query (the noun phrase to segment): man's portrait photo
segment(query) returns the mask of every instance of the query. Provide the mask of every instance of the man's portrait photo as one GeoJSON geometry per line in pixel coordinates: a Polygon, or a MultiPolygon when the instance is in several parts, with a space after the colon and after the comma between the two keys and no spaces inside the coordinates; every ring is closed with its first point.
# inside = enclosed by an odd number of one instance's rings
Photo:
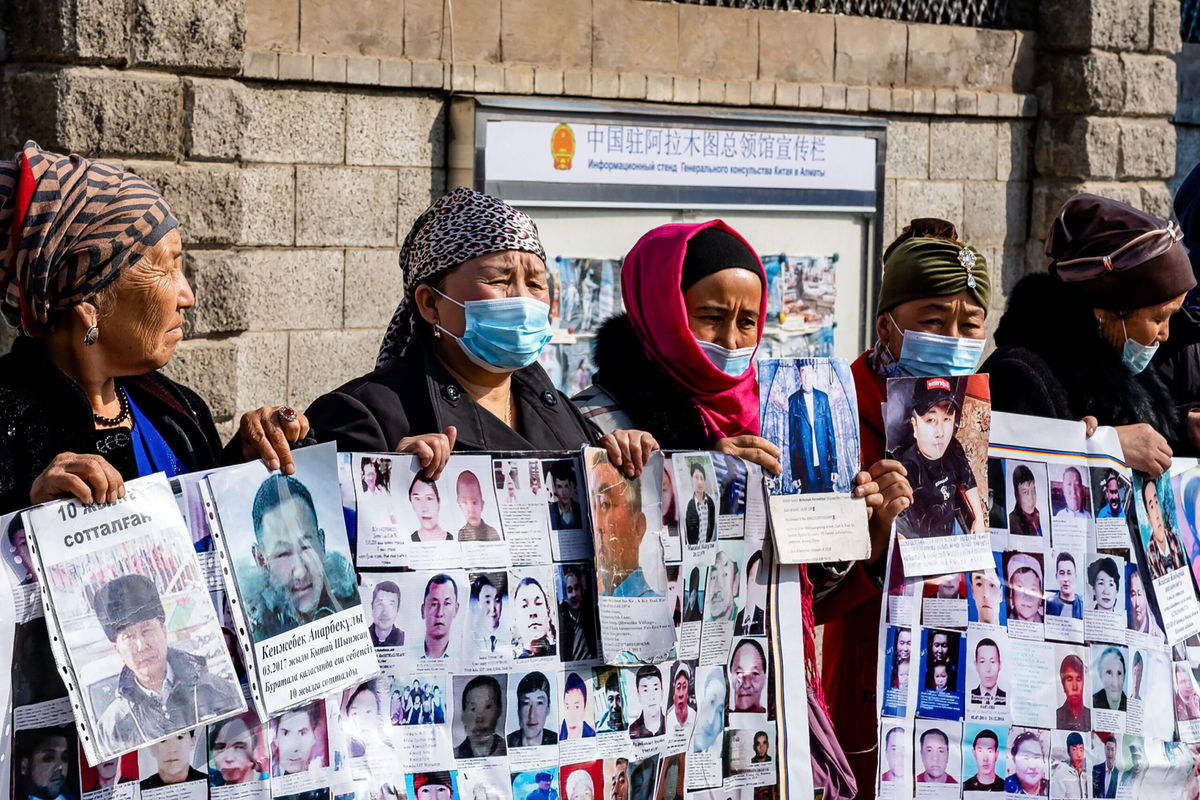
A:
{"type": "Polygon", "coordinates": [[[509,639],[507,626],[502,627],[505,609],[508,601],[508,573],[501,571],[494,572],[476,572],[470,574],[470,611],[471,623],[469,627],[476,648],[484,654],[504,653],[509,639]]]}
{"type": "Polygon", "coordinates": [[[995,568],[978,570],[967,573],[968,591],[968,621],[991,625],[1003,625],[1007,622],[1003,586],[1000,576],[1002,574],[1001,555],[994,552],[995,568]]]}
{"type": "Polygon", "coordinates": [[[137,782],[139,778],[138,756],[136,751],[116,758],[101,762],[95,766],[88,765],[86,757],[80,758],[81,785],[84,795],[97,790],[112,789],[119,784],[137,782]]]}
{"type": "Polygon", "coordinates": [[[918,719],[916,726],[917,753],[914,766],[918,770],[916,780],[917,784],[926,783],[955,784],[959,782],[956,776],[959,771],[960,759],[959,726],[938,722],[928,722],[918,719]],[[954,741],[951,740],[950,733],[954,733],[954,741]]]}
{"type": "Polygon", "coordinates": [[[208,776],[196,767],[205,765],[202,753],[204,742],[194,729],[173,735],[146,748],[139,753],[141,775],[149,775],[140,781],[140,789],[146,790],[192,782],[207,782],[208,776]]]}
{"type": "Polygon", "coordinates": [[[601,733],[621,731],[627,729],[628,721],[625,714],[621,672],[617,667],[598,667],[593,670],[593,692],[597,732],[601,733]]]}
{"type": "MultiPolygon", "coordinates": [[[[524,674],[516,683],[514,696],[510,697],[508,707],[509,731],[505,741],[509,748],[546,746],[558,744],[559,738],[556,722],[555,705],[556,689],[553,682],[558,673],[535,671],[524,674]]],[[[510,676],[510,690],[513,685],[510,676]]]]}
{"type": "Polygon", "coordinates": [[[597,638],[599,626],[595,596],[595,571],[590,563],[580,562],[559,565],[557,569],[558,593],[560,600],[558,607],[559,631],[559,651],[562,662],[592,660],[598,657],[597,638]]]}
{"type": "Polygon", "coordinates": [[[768,589],[769,570],[764,559],[764,549],[759,549],[751,553],[746,562],[744,576],[745,600],[735,619],[734,630],[735,635],[765,635],[765,619],[768,589]]]}
{"type": "Polygon", "coordinates": [[[788,399],[789,437],[789,455],[794,489],[805,492],[827,492],[834,490],[834,482],[839,473],[835,431],[828,393],[814,386],[814,365],[801,362],[798,367],[799,387],[788,399]]]}
{"type": "Polygon", "coordinates": [[[736,602],[741,593],[741,580],[739,566],[742,542],[725,541],[715,555],[713,566],[709,568],[707,584],[705,621],[723,622],[736,620],[739,612],[736,602]]]}
{"type": "Polygon", "coordinates": [[[972,707],[986,710],[1003,709],[1007,707],[1007,692],[1000,686],[1002,673],[1003,659],[1001,642],[1005,640],[1001,634],[976,638],[974,630],[969,634],[971,645],[971,654],[970,667],[976,682],[974,687],[970,690],[969,703],[972,707]]]}
{"type": "Polygon", "coordinates": [[[1048,494],[1048,482],[1045,463],[1025,462],[1008,459],[1005,463],[1005,471],[1008,478],[1010,492],[1008,526],[1010,535],[1041,536],[1048,534],[1050,530],[1049,515],[1046,509],[1048,494]]]}
{"type": "Polygon", "coordinates": [[[68,725],[21,730],[13,732],[13,758],[11,768],[15,797],[19,800],[79,800],[79,753],[74,723],[68,725]]]}
{"type": "Polygon", "coordinates": [[[691,753],[710,753],[721,744],[726,724],[726,707],[727,687],[723,668],[719,666],[698,668],[697,673],[697,718],[691,742],[691,753]]]}
{"type": "Polygon", "coordinates": [[[0,543],[0,550],[18,585],[33,584],[36,580],[35,568],[32,563],[23,522],[22,512],[18,511],[8,515],[0,516],[0,531],[4,532],[3,539],[0,543]]]}
{"type": "Polygon", "coordinates": [[[1091,487],[1086,466],[1048,464],[1050,482],[1051,506],[1054,520],[1067,520],[1074,519],[1081,520],[1085,523],[1092,518],[1092,510],[1091,487]]]}
{"type": "MultiPolygon", "coordinates": [[[[405,632],[397,626],[401,601],[401,591],[396,581],[386,579],[377,581],[370,589],[370,603],[372,622],[369,629],[373,646],[377,648],[402,647],[405,643],[405,632]]],[[[368,580],[363,580],[362,590],[365,594],[370,584],[368,580]]]]}
{"type": "Polygon", "coordinates": [[[1129,481],[1114,469],[1109,467],[1090,467],[1090,475],[1094,513],[1096,519],[1125,519],[1125,505],[1130,486],[1129,481]]]}
{"type": "Polygon", "coordinates": [[[727,453],[713,452],[711,456],[717,482],[718,504],[718,515],[744,515],[746,506],[748,471],[745,463],[741,458],[727,453]]]}
{"type": "Polygon", "coordinates": [[[1157,479],[1147,479],[1139,474],[1134,474],[1134,486],[1140,502],[1137,509],[1138,526],[1148,568],[1152,580],[1163,577],[1175,570],[1187,567],[1187,563],[1179,536],[1174,496],[1169,477],[1161,477],[1157,479]]]}
{"type": "Polygon", "coordinates": [[[705,586],[707,571],[699,566],[689,566],[685,563],[681,568],[681,573],[684,579],[683,592],[683,605],[681,617],[681,623],[690,623],[702,621],[706,591],[705,586]]]}
{"type": "Polygon", "coordinates": [[[559,772],[559,767],[549,767],[544,769],[515,773],[513,777],[513,800],[561,800],[557,789],[559,772]]]}
{"type": "Polygon", "coordinates": [[[1077,648],[1056,644],[1055,649],[1059,667],[1059,683],[1057,696],[1061,704],[1056,711],[1056,729],[1086,732],[1091,730],[1091,713],[1087,702],[1086,679],[1087,674],[1083,658],[1083,651],[1077,648]]]}
{"type": "Polygon", "coordinates": [[[668,732],[680,732],[686,735],[690,733],[695,723],[696,707],[694,680],[695,663],[678,659],[673,664],[671,671],[667,715],[668,732]]]}
{"type": "Polygon", "coordinates": [[[1049,589],[1046,594],[1046,616],[1068,617],[1079,620],[1083,618],[1083,600],[1080,590],[1080,573],[1075,556],[1067,550],[1054,550],[1047,563],[1053,563],[1053,573],[1048,573],[1047,582],[1049,589]]]}
{"type": "Polygon", "coordinates": [[[324,700],[318,700],[304,706],[286,711],[269,721],[271,747],[271,774],[276,777],[302,773],[314,768],[329,767],[328,728],[326,724],[324,700]]]}
{"type": "Polygon", "coordinates": [[[459,585],[454,576],[446,573],[435,573],[425,580],[418,614],[423,626],[422,646],[416,655],[422,659],[450,659],[457,650],[461,628],[454,625],[459,611],[459,585]]]}
{"type": "Polygon", "coordinates": [[[551,461],[543,461],[542,466],[546,469],[547,483],[550,489],[549,508],[550,522],[552,530],[573,530],[582,529],[584,525],[582,509],[579,498],[579,483],[575,459],[560,459],[551,461]]]}
{"type": "Polygon", "coordinates": [[[455,710],[452,732],[453,740],[457,743],[454,749],[454,758],[461,759],[502,756],[507,752],[506,740],[500,735],[500,725],[505,718],[504,708],[506,675],[454,676],[454,694],[458,704],[455,710]]]}
{"type": "Polygon", "coordinates": [[[250,783],[267,779],[267,753],[263,727],[259,723],[256,712],[249,711],[208,726],[209,776],[210,785],[215,787],[250,783]]]}
{"type": "Polygon", "coordinates": [[[589,485],[592,495],[594,532],[597,542],[597,567],[601,595],[616,597],[666,597],[666,574],[661,540],[656,536],[646,542],[648,519],[660,519],[657,498],[643,491],[643,478],[627,478],[611,464],[605,451],[598,449],[590,452],[589,485]]]}
{"type": "Polygon", "coordinates": [[[593,737],[597,734],[593,723],[594,715],[588,684],[578,672],[568,672],[564,674],[562,704],[562,722],[559,734],[559,741],[570,741],[593,737]]]}
{"type": "Polygon", "coordinates": [[[882,731],[881,742],[881,754],[880,767],[883,771],[880,777],[882,782],[897,782],[905,780],[908,774],[908,733],[902,721],[884,719],[881,724],[882,731]]]}
{"type": "MultiPolygon", "coordinates": [[[[168,644],[172,641],[182,644],[189,641],[181,630],[168,631],[166,606],[154,580],[138,573],[116,577],[99,587],[92,602],[96,618],[122,663],[109,704],[100,711],[94,734],[105,750],[115,752],[154,740],[209,719],[244,708],[244,701],[215,623],[215,613],[205,592],[204,601],[221,646],[219,659],[211,660],[168,644]]],[[[178,624],[173,614],[171,623],[178,624]]]]}
{"type": "Polygon", "coordinates": [[[678,477],[681,495],[687,498],[684,508],[684,536],[688,545],[695,546],[715,542],[717,537],[717,504],[714,499],[717,488],[714,470],[709,455],[672,458],[672,463],[678,469],[681,465],[686,474],[678,477]]]}
{"type": "Polygon", "coordinates": [[[981,791],[992,792],[1004,792],[1003,766],[1005,761],[1007,727],[1003,725],[968,724],[964,727],[963,748],[963,775],[972,774],[963,783],[963,790],[971,792],[981,791]]]}
{"type": "Polygon", "coordinates": [[[651,738],[666,735],[666,722],[663,703],[664,697],[662,673],[658,666],[644,665],[636,670],[634,678],[636,700],[640,713],[629,726],[629,735],[631,739],[651,738]]]}

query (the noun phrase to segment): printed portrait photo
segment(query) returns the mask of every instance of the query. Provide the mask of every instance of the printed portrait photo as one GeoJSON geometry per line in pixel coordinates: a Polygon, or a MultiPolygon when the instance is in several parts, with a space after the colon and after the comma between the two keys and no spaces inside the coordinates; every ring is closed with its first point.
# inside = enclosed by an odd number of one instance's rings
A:
{"type": "Polygon", "coordinates": [[[723,772],[726,777],[756,770],[761,771],[765,769],[762,765],[774,764],[774,749],[770,734],[763,728],[741,728],[725,731],[723,758],[723,772]]]}
{"type": "Polygon", "coordinates": [[[352,758],[385,759],[399,757],[390,736],[390,691],[392,680],[382,677],[364,682],[356,686],[343,690],[338,710],[340,727],[345,738],[346,753],[352,758]]]}
{"type": "Polygon", "coordinates": [[[894,716],[905,716],[906,712],[908,688],[912,664],[913,649],[912,644],[912,629],[889,626],[886,637],[885,658],[883,713],[894,716]]]}
{"type": "MultiPolygon", "coordinates": [[[[629,800],[654,800],[654,790],[659,768],[660,755],[656,753],[640,760],[629,762],[629,800]]],[[[528,800],[542,800],[540,798],[528,800]]]]}
{"type": "MultiPolygon", "coordinates": [[[[557,593],[559,598],[558,611],[559,654],[562,662],[572,662],[593,660],[599,657],[598,640],[599,622],[595,591],[595,566],[587,562],[560,564],[556,568],[557,593]]],[[[682,591],[676,592],[682,606],[682,591]]],[[[677,577],[679,566],[675,564],[677,577]]],[[[678,590],[678,579],[675,583],[678,590]]]]}
{"type": "Polygon", "coordinates": [[[990,792],[1004,792],[1004,768],[1008,728],[1006,726],[983,723],[968,723],[964,725],[962,744],[963,766],[963,775],[967,776],[963,782],[963,792],[985,791],[990,792]]]}
{"type": "Polygon", "coordinates": [[[740,570],[744,546],[742,541],[727,540],[722,542],[708,571],[707,588],[705,599],[707,605],[704,616],[705,621],[719,622],[734,621],[740,612],[739,601],[742,596],[742,584],[740,570]]]}
{"type": "Polygon", "coordinates": [[[259,722],[257,715],[254,711],[249,711],[208,726],[208,771],[210,783],[214,787],[255,783],[268,778],[268,750],[264,727],[259,722]]]}
{"type": "Polygon", "coordinates": [[[990,417],[990,399],[985,375],[955,378],[931,377],[893,379],[889,381],[885,423],[888,455],[904,464],[913,492],[912,505],[897,518],[897,532],[907,537],[916,538],[989,532],[989,520],[982,503],[987,494],[987,433],[990,417]]]}
{"type": "Polygon", "coordinates": [[[917,784],[959,784],[961,780],[961,741],[962,727],[960,723],[938,720],[925,720],[918,719],[915,723],[916,754],[914,760],[917,784]]]}
{"type": "Polygon", "coordinates": [[[1194,578],[1200,586],[1200,467],[1195,467],[1180,474],[1173,475],[1171,481],[1176,504],[1177,519],[1179,523],[1179,531],[1185,555],[1191,566],[1194,578]]]}
{"type": "Polygon", "coordinates": [[[510,646],[509,621],[512,611],[508,594],[509,576],[506,571],[473,572],[468,575],[470,581],[468,639],[475,653],[509,655],[510,646]]]}
{"type": "Polygon", "coordinates": [[[13,731],[11,772],[15,796],[21,798],[50,798],[68,800],[79,800],[80,778],[76,726],[72,724],[13,731]]]}
{"type": "Polygon", "coordinates": [[[1165,635],[1159,622],[1144,580],[1136,563],[1129,563],[1124,566],[1127,590],[1126,606],[1128,630],[1141,634],[1160,642],[1165,640],[1165,635]]]}
{"type": "Polygon", "coordinates": [[[550,522],[552,530],[582,530],[587,522],[583,519],[582,482],[578,473],[578,459],[541,460],[541,467],[544,471],[545,485],[549,492],[547,500],[549,506],[550,522]]]}
{"type": "Polygon", "coordinates": [[[621,757],[613,759],[604,759],[603,764],[603,796],[604,800],[628,800],[629,782],[629,759],[621,757]]]}
{"type": "MultiPolygon", "coordinates": [[[[507,766],[482,766],[467,765],[456,771],[454,781],[456,783],[459,796],[465,800],[510,800],[511,784],[511,776],[507,766]]],[[[407,800],[401,795],[400,800],[407,800]]]]}
{"type": "Polygon", "coordinates": [[[1104,798],[1115,798],[1124,771],[1118,763],[1119,744],[1117,735],[1111,733],[1093,732],[1090,737],[1091,741],[1091,797],[1100,800],[1104,798]]]}
{"type": "Polygon", "coordinates": [[[1178,532],[1175,502],[1169,476],[1161,476],[1157,479],[1147,480],[1139,473],[1134,473],[1134,489],[1136,494],[1138,527],[1151,580],[1163,577],[1173,571],[1188,567],[1178,532]]]}
{"type": "Polygon", "coordinates": [[[402,629],[400,614],[402,594],[399,584],[391,576],[362,574],[359,589],[363,604],[370,606],[370,622],[368,626],[373,646],[381,649],[404,648],[406,640],[406,632],[402,629]]]}
{"type": "Polygon", "coordinates": [[[727,687],[724,670],[721,666],[698,667],[696,680],[697,690],[697,719],[692,738],[690,753],[716,753],[721,743],[726,724],[726,707],[727,687]]]}
{"type": "Polygon", "coordinates": [[[390,721],[393,726],[414,725],[443,724],[449,719],[450,699],[446,673],[429,673],[411,678],[396,677],[392,683],[389,709],[390,713],[390,721]]]}
{"type": "Polygon", "coordinates": [[[1007,611],[1004,599],[1004,586],[1000,576],[1003,574],[1002,553],[994,552],[993,557],[995,565],[993,569],[978,570],[967,573],[968,591],[968,622],[1004,626],[1007,622],[1007,611]]]}
{"type": "Polygon", "coordinates": [[[842,359],[770,359],[759,362],[758,369],[763,437],[781,447],[783,474],[767,478],[770,492],[777,495],[818,492],[850,492],[860,464],[857,408],[849,365],[842,359]]]}
{"type": "MultiPolygon", "coordinates": [[[[394,461],[397,473],[392,480],[394,493],[404,493],[394,501],[393,509],[398,519],[398,536],[406,543],[429,545],[458,541],[500,541],[499,518],[490,476],[492,469],[491,458],[482,456],[454,455],[436,481],[425,475],[416,457],[397,457],[394,461]]],[[[451,555],[457,550],[441,547],[429,551],[451,555]]],[[[360,530],[363,524],[363,510],[359,508],[360,530]]]]}
{"type": "Polygon", "coordinates": [[[729,710],[734,713],[766,714],[767,686],[769,682],[766,639],[744,638],[734,642],[729,664],[729,672],[731,687],[729,710]]]}
{"type": "Polygon", "coordinates": [[[195,784],[187,794],[203,797],[208,785],[208,776],[204,770],[206,765],[204,732],[193,729],[173,735],[138,751],[140,780],[139,785],[143,793],[148,790],[191,783],[195,784]]]}
{"type": "Polygon", "coordinates": [[[1173,674],[1175,718],[1180,722],[1188,722],[1200,720],[1200,690],[1192,670],[1186,662],[1174,662],[1172,666],[1173,674]]]}
{"type": "Polygon", "coordinates": [[[955,572],[942,575],[924,578],[923,597],[927,599],[962,600],[966,598],[966,585],[964,573],[955,572]]]}
{"type": "MultiPolygon", "coordinates": [[[[468,611],[461,606],[469,602],[471,589],[468,573],[459,569],[445,572],[432,571],[396,573],[391,576],[401,591],[401,618],[409,628],[406,632],[406,657],[421,660],[444,659],[451,662],[460,655],[465,628],[469,626],[468,611]]],[[[509,637],[505,636],[504,643],[508,643],[509,637]]]]}
{"type": "Polygon", "coordinates": [[[595,713],[593,695],[586,680],[581,672],[569,671],[563,674],[562,697],[562,722],[559,732],[560,741],[572,741],[595,737],[595,713]]]}
{"type": "Polygon", "coordinates": [[[626,730],[629,721],[626,716],[623,692],[621,670],[615,667],[599,667],[593,669],[592,691],[597,733],[619,732],[626,730]]]}
{"type": "Polygon", "coordinates": [[[911,732],[907,727],[910,723],[900,720],[883,719],[881,723],[880,746],[881,757],[879,761],[881,772],[880,778],[883,783],[900,783],[908,780],[910,760],[911,732]]]}
{"type": "Polygon", "coordinates": [[[1010,535],[1043,536],[1050,534],[1050,514],[1048,510],[1050,497],[1046,465],[1042,463],[1005,459],[1005,472],[1008,494],[1008,530],[1010,535]]]}
{"type": "Polygon", "coordinates": [[[665,681],[660,667],[656,665],[644,665],[636,668],[624,668],[625,679],[632,684],[632,692],[626,691],[626,702],[629,712],[633,717],[628,729],[630,739],[646,739],[666,735],[665,697],[665,681]]]}
{"type": "MultiPolygon", "coordinates": [[[[111,796],[114,788],[120,784],[134,783],[139,781],[138,764],[138,756],[135,752],[101,762],[95,766],[91,766],[81,750],[79,758],[82,791],[85,797],[90,793],[99,791],[111,796]]],[[[37,794],[30,794],[32,798],[37,794]]]]}
{"type": "Polygon", "coordinates": [[[964,695],[964,651],[961,632],[923,628],[922,634],[921,669],[921,684],[918,692],[917,713],[922,716],[946,720],[961,720],[963,715],[964,695]]]}
{"type": "Polygon", "coordinates": [[[1130,485],[1128,480],[1111,467],[1090,467],[1090,476],[1092,491],[1093,507],[1096,519],[1124,519],[1127,496],[1130,490],[1130,485]]]}
{"type": "Polygon", "coordinates": [[[561,797],[565,800],[599,800],[603,797],[604,781],[604,772],[603,763],[599,760],[562,766],[560,771],[561,789],[561,797]]]}
{"type": "MultiPolygon", "coordinates": [[[[1174,700],[1173,685],[1174,679],[1169,653],[1157,648],[1152,647],[1145,649],[1128,648],[1129,666],[1127,690],[1130,711],[1136,703],[1144,709],[1172,709],[1174,700]]],[[[1170,739],[1173,735],[1173,714],[1143,714],[1142,729],[1145,734],[1157,739],[1170,739]]]]}
{"type": "Polygon", "coordinates": [[[682,513],[681,528],[684,542],[690,546],[710,544],[716,541],[718,535],[719,495],[720,487],[717,481],[712,455],[707,453],[685,455],[676,453],[671,459],[674,483],[678,497],[676,501],[682,513]]]}
{"type": "Polygon", "coordinates": [[[358,536],[365,542],[371,543],[382,540],[393,540],[398,538],[398,526],[400,522],[399,505],[404,502],[403,488],[393,481],[393,469],[395,464],[405,464],[408,458],[368,455],[339,454],[339,457],[349,457],[350,485],[352,504],[356,508],[355,521],[358,536]]]}
{"type": "Polygon", "coordinates": [[[514,800],[561,800],[558,792],[559,780],[559,766],[549,766],[543,769],[514,773],[512,785],[514,800]]]}
{"type": "Polygon", "coordinates": [[[514,570],[510,573],[511,598],[508,617],[511,627],[511,640],[514,659],[521,659],[556,656],[558,652],[557,606],[554,595],[554,575],[552,567],[528,567],[514,570]]]}
{"type": "Polygon", "coordinates": [[[1045,797],[1049,795],[1048,764],[1049,732],[1042,729],[1013,726],[1009,731],[1009,750],[1007,760],[1007,776],[1005,782],[1005,792],[1012,794],[1023,794],[1045,797]]]}
{"type": "Polygon", "coordinates": [[[1008,517],[1007,510],[1009,506],[1007,489],[1004,470],[1004,459],[992,457],[987,459],[988,490],[986,496],[989,519],[989,527],[993,530],[1007,531],[1008,526],[1008,517]]]}
{"type": "Polygon", "coordinates": [[[1044,621],[1044,610],[1042,554],[1036,553],[1006,552],[1004,555],[1006,580],[1008,588],[1007,599],[1008,621],[1011,628],[1013,621],[1040,624],[1044,621]]]}
{"type": "Polygon", "coordinates": [[[1056,798],[1088,798],[1092,775],[1089,771],[1085,740],[1086,732],[1056,730],[1051,732],[1051,747],[1050,796],[1056,798]]]}
{"type": "Polygon", "coordinates": [[[1087,465],[1066,465],[1055,463],[1047,465],[1050,483],[1050,507],[1054,520],[1079,520],[1083,526],[1092,518],[1092,502],[1091,487],[1087,465]]]}
{"type": "Polygon", "coordinates": [[[1126,648],[1113,645],[1091,645],[1091,661],[1093,670],[1092,685],[1095,691],[1092,697],[1092,706],[1094,710],[1119,711],[1124,712],[1127,708],[1126,677],[1126,648]]]}
{"type": "Polygon", "coordinates": [[[661,756],[657,780],[657,788],[654,796],[656,800],[683,800],[685,792],[686,754],[681,753],[670,755],[661,756]]]}
{"type": "Polygon", "coordinates": [[[1058,666],[1058,681],[1056,687],[1056,700],[1058,704],[1055,727],[1059,729],[1085,732],[1091,730],[1092,720],[1090,707],[1092,698],[1090,691],[1088,665],[1088,653],[1085,648],[1068,645],[1059,644],[1054,647],[1055,662],[1058,666]]]}
{"type": "Polygon", "coordinates": [[[512,673],[508,677],[508,717],[506,743],[509,748],[549,746],[559,742],[557,673],[549,670],[528,672],[522,675],[512,673]]]}
{"type": "Polygon", "coordinates": [[[680,568],[684,579],[682,623],[699,622],[703,619],[703,610],[705,606],[707,569],[695,564],[686,563],[680,568]]]}
{"type": "Polygon", "coordinates": [[[455,759],[466,759],[504,756],[507,752],[507,744],[501,730],[505,719],[505,702],[507,674],[496,675],[454,676],[452,680],[453,688],[454,712],[451,733],[455,759]]]}
{"type": "MultiPolygon", "coordinates": [[[[600,592],[601,596],[626,597],[665,597],[665,562],[661,538],[648,529],[648,520],[661,521],[660,497],[643,490],[645,471],[642,478],[628,478],[609,462],[605,450],[595,449],[588,452],[588,481],[594,524],[600,592]]],[[[660,457],[657,463],[660,470],[663,464],[660,457]]]]}
{"type": "MultiPolygon", "coordinates": [[[[536,459],[494,459],[491,463],[491,478],[497,499],[506,505],[543,503],[548,505],[554,502],[553,483],[549,471],[550,466],[556,462],[536,459]]],[[[481,474],[475,475],[481,479],[485,476],[481,474]]],[[[569,463],[570,459],[563,459],[569,463]]]]}
{"type": "Polygon", "coordinates": [[[683,605],[683,588],[680,574],[682,568],[681,564],[666,564],[667,590],[666,594],[668,606],[673,624],[677,632],[682,621],[683,605]]]}
{"type": "Polygon", "coordinates": [[[1088,567],[1087,580],[1088,578],[1089,611],[1114,613],[1123,610],[1126,604],[1123,592],[1122,574],[1125,566],[1125,561],[1117,556],[1101,555],[1093,558],[1088,567]]]}
{"type": "Polygon", "coordinates": [[[973,709],[1004,712],[1008,706],[1009,675],[1015,667],[1006,668],[1008,641],[1003,632],[972,627],[968,632],[967,640],[968,650],[968,668],[969,704],[973,709]]]}
{"type": "Polygon", "coordinates": [[[406,800],[463,800],[458,789],[455,770],[421,772],[405,775],[406,800]]]}
{"type": "Polygon", "coordinates": [[[0,543],[0,554],[18,586],[36,583],[36,575],[27,544],[27,539],[21,511],[5,515],[0,515],[0,530],[4,535],[0,543]]]}
{"type": "Polygon", "coordinates": [[[745,463],[738,457],[723,453],[715,452],[711,454],[716,479],[718,500],[717,514],[731,516],[743,516],[746,508],[748,472],[745,463]]]}
{"type": "Polygon", "coordinates": [[[696,662],[680,660],[671,663],[667,718],[667,731],[672,734],[678,733],[684,736],[690,735],[696,721],[696,697],[695,676],[696,662]]]}
{"type": "Polygon", "coordinates": [[[269,473],[259,461],[212,474],[208,479],[231,556],[230,565],[249,620],[251,639],[257,643],[291,631],[312,621],[361,606],[346,536],[336,472],[336,461],[324,447],[302,449],[295,452],[295,474],[269,473]]]}
{"type": "Polygon", "coordinates": [[[764,635],[765,631],[766,608],[768,600],[768,585],[770,578],[770,568],[764,556],[765,549],[757,549],[747,555],[741,578],[743,590],[743,602],[734,620],[734,635],[744,636],[749,635],[764,635]]]}
{"type": "Polygon", "coordinates": [[[318,700],[299,708],[286,711],[269,721],[271,747],[271,774],[275,777],[303,773],[311,770],[324,768],[330,765],[329,739],[324,700],[318,700]]]}
{"type": "Polygon", "coordinates": [[[1047,557],[1046,563],[1051,568],[1046,570],[1044,585],[1046,601],[1045,612],[1047,617],[1066,617],[1077,620],[1083,620],[1084,601],[1081,591],[1081,576],[1079,566],[1083,558],[1072,551],[1053,549],[1047,557]]]}

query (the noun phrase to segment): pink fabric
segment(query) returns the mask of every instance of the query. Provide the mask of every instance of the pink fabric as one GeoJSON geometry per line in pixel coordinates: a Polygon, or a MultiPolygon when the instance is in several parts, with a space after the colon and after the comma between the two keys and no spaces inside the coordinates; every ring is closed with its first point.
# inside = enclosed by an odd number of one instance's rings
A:
{"type": "MultiPolygon", "coordinates": [[[[697,224],[681,223],[664,225],[649,231],[635,244],[624,261],[621,274],[623,299],[628,317],[644,346],[648,357],[668,372],[679,384],[690,392],[703,418],[712,443],[721,438],[760,433],[757,375],[752,365],[741,377],[731,377],[716,368],[700,348],[690,331],[681,286],[682,267],[688,241],[701,230],[715,226],[735,236],[754,252],[744,238],[720,219],[697,224]]],[[[764,283],[758,325],[758,339],[762,336],[767,300],[765,272],[757,255],[755,265],[764,283]]]]}

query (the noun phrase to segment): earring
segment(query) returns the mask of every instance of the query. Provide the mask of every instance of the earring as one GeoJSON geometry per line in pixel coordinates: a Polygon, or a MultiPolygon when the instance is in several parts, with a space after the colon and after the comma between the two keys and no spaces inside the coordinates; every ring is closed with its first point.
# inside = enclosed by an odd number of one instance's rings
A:
{"type": "Polygon", "coordinates": [[[94,345],[98,339],[99,333],[99,329],[97,325],[92,325],[87,329],[83,338],[83,343],[89,346],[94,345]]]}
{"type": "Polygon", "coordinates": [[[439,329],[435,328],[433,332],[433,338],[438,339],[442,337],[441,331],[439,329]]]}

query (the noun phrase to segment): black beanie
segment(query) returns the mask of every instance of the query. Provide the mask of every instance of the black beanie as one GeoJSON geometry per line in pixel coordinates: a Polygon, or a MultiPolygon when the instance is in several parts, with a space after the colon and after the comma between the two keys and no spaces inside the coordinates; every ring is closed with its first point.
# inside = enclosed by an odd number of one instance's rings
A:
{"type": "Polygon", "coordinates": [[[685,291],[705,277],[728,268],[744,268],[761,277],[758,267],[758,259],[754,252],[737,237],[717,227],[709,227],[700,231],[688,241],[682,267],[681,280],[681,290],[685,291]]]}

